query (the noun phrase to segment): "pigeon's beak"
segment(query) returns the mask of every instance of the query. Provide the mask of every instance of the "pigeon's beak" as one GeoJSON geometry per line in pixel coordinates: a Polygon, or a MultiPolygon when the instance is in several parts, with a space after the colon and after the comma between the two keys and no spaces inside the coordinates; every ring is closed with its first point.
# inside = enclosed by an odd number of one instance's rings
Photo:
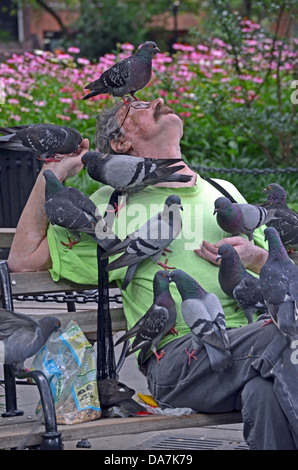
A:
{"type": "Polygon", "coordinates": [[[181,205],[179,206],[180,210],[184,211],[183,210],[183,206],[181,205]]]}
{"type": "Polygon", "coordinates": [[[221,255],[217,255],[216,260],[217,263],[220,259],[221,261],[222,256],[221,255]]]}
{"type": "Polygon", "coordinates": [[[217,210],[219,209],[215,208],[213,214],[214,215],[219,211],[217,210]]]}
{"type": "Polygon", "coordinates": [[[267,189],[266,187],[263,191],[263,192],[267,193],[267,189]]]}

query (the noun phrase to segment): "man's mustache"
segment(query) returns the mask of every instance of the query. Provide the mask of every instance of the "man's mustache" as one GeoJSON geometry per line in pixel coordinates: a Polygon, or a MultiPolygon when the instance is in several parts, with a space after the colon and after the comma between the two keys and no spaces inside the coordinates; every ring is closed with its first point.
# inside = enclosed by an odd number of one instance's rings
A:
{"type": "Polygon", "coordinates": [[[156,106],[154,110],[153,117],[156,121],[158,120],[160,116],[168,114],[176,114],[179,118],[179,116],[171,107],[160,102],[156,105],[156,106]]]}

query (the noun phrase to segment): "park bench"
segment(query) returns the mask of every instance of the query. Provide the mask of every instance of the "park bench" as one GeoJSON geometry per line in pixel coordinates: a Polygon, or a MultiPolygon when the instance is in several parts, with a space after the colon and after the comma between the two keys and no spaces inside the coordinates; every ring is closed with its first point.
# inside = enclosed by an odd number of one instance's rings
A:
{"type": "MultiPolygon", "coordinates": [[[[242,423],[241,412],[210,414],[199,413],[181,416],[153,416],[118,418],[103,418],[93,421],[69,425],[57,425],[57,431],[62,441],[79,441],[82,437],[86,439],[163,430],[210,426],[226,424],[242,423]]],[[[41,272],[8,273],[12,296],[43,295],[57,293],[80,293],[96,289],[95,285],[78,285],[66,280],[53,281],[48,271],[41,272]]],[[[17,423],[12,425],[7,418],[3,418],[0,427],[0,449],[15,448],[26,438],[26,446],[38,446],[42,443],[45,433],[44,425],[35,426],[27,435],[32,423],[24,422],[21,417],[16,417],[17,423]]],[[[91,343],[96,341],[97,329],[97,308],[76,309],[71,302],[63,313],[58,313],[64,328],[71,318],[77,322],[91,343]]],[[[110,309],[113,332],[126,330],[126,322],[122,306],[112,304],[110,309]]],[[[0,229],[0,248],[9,248],[14,235],[15,229],[0,229]]],[[[38,309],[30,309],[27,313],[38,319],[45,315],[43,304],[39,303],[38,309]]],[[[7,267],[6,261],[0,261],[1,266],[7,267]]],[[[296,253],[295,261],[298,265],[298,257],[296,253]]],[[[46,315],[50,314],[47,308],[46,315]]],[[[4,294],[2,289],[2,301],[4,294]]],[[[111,285],[111,289],[116,287],[111,285]]]]}

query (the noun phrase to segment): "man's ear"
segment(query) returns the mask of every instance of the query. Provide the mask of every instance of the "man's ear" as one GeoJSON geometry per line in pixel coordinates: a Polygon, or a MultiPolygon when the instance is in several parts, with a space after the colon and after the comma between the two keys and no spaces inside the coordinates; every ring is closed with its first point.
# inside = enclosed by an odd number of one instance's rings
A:
{"type": "Polygon", "coordinates": [[[128,153],[132,146],[129,140],[126,139],[126,136],[122,135],[124,136],[120,136],[116,139],[113,139],[110,144],[112,149],[117,153],[122,154],[120,153],[124,154],[128,153]]]}

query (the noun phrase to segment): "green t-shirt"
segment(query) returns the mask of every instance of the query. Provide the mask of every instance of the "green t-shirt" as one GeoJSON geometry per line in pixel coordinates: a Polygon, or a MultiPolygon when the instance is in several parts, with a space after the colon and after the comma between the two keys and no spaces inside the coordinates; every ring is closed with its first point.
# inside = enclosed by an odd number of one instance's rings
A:
{"type": "MultiPolygon", "coordinates": [[[[202,259],[194,253],[194,249],[199,248],[201,241],[205,240],[214,243],[229,235],[220,229],[213,214],[215,199],[221,195],[217,189],[198,176],[196,186],[179,188],[157,187],[150,186],[139,192],[130,195],[126,206],[120,210],[118,218],[115,218],[113,229],[121,240],[141,226],[152,216],[163,209],[164,202],[169,195],[176,194],[180,197],[183,205],[181,234],[170,245],[171,252],[167,254],[169,266],[184,270],[198,281],[206,291],[213,292],[217,295],[224,309],[227,327],[238,327],[248,323],[240,308],[235,312],[235,302],[223,293],[218,282],[218,267],[202,259]]],[[[51,273],[54,281],[65,278],[77,283],[88,284],[97,284],[97,267],[96,244],[88,235],[82,234],[80,241],[70,249],[64,246],[61,241],[68,242],[69,231],[58,226],[50,226],[48,230],[48,239],[52,261],[51,273]]],[[[153,302],[153,278],[156,272],[162,268],[150,258],[140,263],[132,280],[126,290],[122,292],[124,310],[129,328],[133,326],[146,312],[153,302]]],[[[174,283],[169,286],[177,307],[177,319],[176,328],[180,337],[190,331],[183,320],[180,308],[181,298],[174,283]]],[[[105,211],[113,188],[106,186],[95,192],[91,198],[98,207],[101,214],[105,211]]],[[[222,186],[240,203],[246,201],[232,184],[223,180],[216,180],[222,186]]],[[[127,267],[109,272],[110,281],[116,280],[120,288],[127,267]]],[[[262,228],[255,231],[254,236],[255,243],[266,248],[262,228]]],[[[173,335],[169,334],[162,339],[161,346],[173,339],[173,335]]],[[[166,257],[162,255],[161,260],[165,261],[166,257]]],[[[111,260],[120,255],[115,255],[111,260]]]]}

